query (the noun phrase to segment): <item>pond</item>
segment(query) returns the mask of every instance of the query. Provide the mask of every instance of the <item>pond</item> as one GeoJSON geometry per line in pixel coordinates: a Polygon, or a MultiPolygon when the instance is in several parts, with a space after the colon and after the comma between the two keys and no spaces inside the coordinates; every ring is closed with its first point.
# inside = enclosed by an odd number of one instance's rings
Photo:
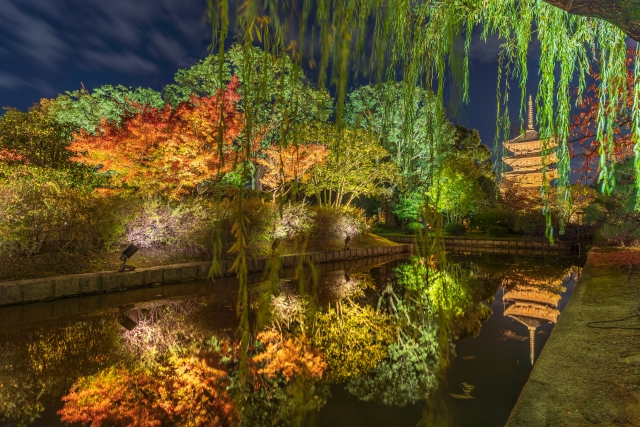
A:
{"type": "Polygon", "coordinates": [[[6,308],[0,309],[0,420],[0,425],[54,426],[91,424],[100,425],[218,425],[415,426],[503,426],[577,280],[582,259],[449,254],[446,266],[405,259],[369,259],[360,263],[325,265],[316,280],[310,271],[300,279],[281,279],[275,284],[257,281],[248,287],[249,307],[243,314],[246,334],[239,334],[236,300],[239,286],[232,282],[191,284],[167,299],[169,288],[148,289],[132,304],[116,306],[124,299],[107,294],[66,302],[68,306],[81,303],[95,308],[82,315],[68,315],[60,302],[40,303],[37,313],[47,312],[46,319],[31,322],[36,316],[9,316],[6,308]],[[424,274],[430,274],[429,287],[424,286],[424,274]],[[242,346],[242,336],[250,339],[242,346]]]}

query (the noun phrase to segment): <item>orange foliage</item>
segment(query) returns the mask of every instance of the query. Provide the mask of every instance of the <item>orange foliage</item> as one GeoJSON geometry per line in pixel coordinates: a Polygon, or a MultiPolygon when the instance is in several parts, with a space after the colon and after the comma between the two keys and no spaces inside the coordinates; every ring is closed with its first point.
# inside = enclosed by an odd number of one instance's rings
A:
{"type": "Polygon", "coordinates": [[[27,159],[17,151],[12,149],[0,149],[0,163],[5,163],[12,164],[16,163],[25,164],[29,163],[27,159]]]}
{"type": "Polygon", "coordinates": [[[311,378],[321,378],[327,366],[320,352],[311,348],[311,346],[305,335],[300,338],[289,338],[285,340],[280,332],[274,330],[268,330],[258,334],[257,339],[266,346],[265,350],[253,357],[253,362],[262,366],[257,372],[267,377],[272,379],[282,375],[288,382],[296,375],[304,375],[311,378]]]}
{"type": "MultiPolygon", "coordinates": [[[[598,115],[601,107],[599,97],[599,85],[594,83],[586,90],[590,95],[583,97],[578,106],[580,112],[572,117],[571,128],[573,138],[569,143],[572,158],[577,157],[581,159],[581,167],[573,172],[580,172],[579,183],[587,184],[596,180],[599,167],[600,150],[601,142],[597,138],[598,115]]],[[[633,121],[631,115],[633,107],[635,92],[634,88],[635,78],[632,64],[636,55],[635,49],[631,48],[627,50],[626,63],[627,67],[626,86],[626,94],[622,96],[616,108],[618,115],[613,126],[613,157],[618,161],[627,156],[633,155],[634,144],[631,131],[633,121]]],[[[592,70],[590,74],[593,79],[598,80],[602,79],[600,73],[592,70]]]]}
{"type": "Polygon", "coordinates": [[[273,197],[284,196],[289,192],[290,188],[288,184],[295,181],[306,182],[310,176],[309,172],[315,166],[325,163],[328,152],[327,148],[321,144],[311,144],[303,145],[290,145],[285,148],[273,145],[264,151],[265,158],[256,161],[266,167],[266,172],[260,181],[265,187],[274,193],[273,197]]]}
{"type": "Polygon", "coordinates": [[[238,78],[234,76],[225,91],[211,97],[193,98],[188,102],[182,103],[174,110],[168,105],[163,109],[143,108],[135,115],[125,118],[119,127],[103,121],[96,135],[83,131],[76,135],[68,148],[78,154],[71,160],[98,167],[103,171],[115,172],[116,183],[140,188],[151,193],[159,193],[174,197],[178,197],[202,181],[219,179],[223,173],[229,172],[245,153],[234,148],[234,142],[245,126],[244,114],[237,110],[237,105],[240,100],[238,78]]]}
{"type": "Polygon", "coordinates": [[[66,405],[59,411],[62,421],[72,423],[77,422],[94,427],[113,426],[153,427],[167,425],[187,425],[196,427],[233,426],[238,425],[240,418],[233,404],[227,389],[229,382],[225,371],[208,367],[206,363],[198,359],[180,359],[172,364],[171,369],[159,372],[131,372],[125,369],[110,368],[94,376],[79,380],[72,388],[69,394],[62,398],[66,405]]]}

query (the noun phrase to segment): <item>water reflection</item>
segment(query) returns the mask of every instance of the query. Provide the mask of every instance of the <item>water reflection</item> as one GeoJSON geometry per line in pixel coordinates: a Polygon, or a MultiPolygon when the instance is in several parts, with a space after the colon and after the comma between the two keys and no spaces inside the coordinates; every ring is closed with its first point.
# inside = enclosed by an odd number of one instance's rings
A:
{"type": "MultiPolygon", "coordinates": [[[[559,304],[561,299],[561,294],[567,290],[563,285],[563,281],[569,281],[573,283],[577,280],[578,270],[573,267],[558,273],[548,272],[542,275],[536,274],[532,271],[515,271],[504,277],[502,281],[503,296],[502,298],[505,304],[504,315],[518,322],[526,327],[529,333],[530,360],[532,367],[535,362],[535,341],[536,333],[540,326],[547,323],[555,324],[560,314],[559,304]]],[[[519,338],[516,334],[511,331],[505,331],[505,338],[519,338]]]]}
{"type": "Polygon", "coordinates": [[[236,333],[234,290],[139,303],[45,325],[0,330],[0,417],[9,425],[80,423],[93,426],[164,425],[206,426],[363,425],[388,425],[387,416],[397,425],[451,426],[468,424],[460,420],[461,406],[482,398],[483,384],[467,378],[451,377],[461,363],[476,363],[475,355],[456,356],[456,347],[475,339],[482,341],[485,322],[495,314],[494,295],[502,296],[502,315],[528,328],[528,338],[514,328],[502,328],[502,337],[523,346],[528,339],[533,364],[536,332],[543,325],[557,322],[568,277],[575,278],[577,272],[510,258],[496,259],[458,257],[441,269],[417,259],[323,273],[312,297],[300,293],[298,279],[280,280],[274,294],[269,283],[257,283],[250,291],[252,342],[243,354],[236,333]],[[373,420],[354,419],[353,413],[364,407],[380,416],[373,420]],[[132,327],[123,326],[123,316],[130,320],[132,327]]]}

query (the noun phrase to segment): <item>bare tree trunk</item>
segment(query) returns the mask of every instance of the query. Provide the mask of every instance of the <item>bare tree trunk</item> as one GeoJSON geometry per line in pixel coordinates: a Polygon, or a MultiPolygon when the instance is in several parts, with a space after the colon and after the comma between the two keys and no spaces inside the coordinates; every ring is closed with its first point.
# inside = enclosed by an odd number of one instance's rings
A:
{"type": "Polygon", "coordinates": [[[264,166],[260,164],[256,166],[255,173],[255,189],[259,191],[264,191],[263,185],[260,181],[264,174],[265,167],[264,166]]]}
{"type": "Polygon", "coordinates": [[[385,225],[388,226],[393,227],[397,227],[397,223],[391,207],[390,199],[389,198],[385,198],[383,204],[384,204],[385,218],[385,225]]]}
{"type": "Polygon", "coordinates": [[[640,0],[543,0],[551,5],[564,10],[572,14],[603,19],[618,27],[630,37],[640,42],[640,0]]]}

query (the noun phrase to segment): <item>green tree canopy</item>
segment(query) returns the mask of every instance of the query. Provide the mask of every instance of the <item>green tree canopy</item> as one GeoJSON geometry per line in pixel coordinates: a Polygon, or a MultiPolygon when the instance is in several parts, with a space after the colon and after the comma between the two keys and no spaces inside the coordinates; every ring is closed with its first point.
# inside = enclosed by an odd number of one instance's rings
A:
{"type": "Polygon", "coordinates": [[[409,191],[427,184],[431,170],[428,166],[433,163],[437,155],[437,146],[453,137],[453,128],[436,107],[434,95],[426,90],[416,87],[409,88],[406,84],[389,82],[384,84],[363,86],[349,93],[345,113],[345,122],[356,128],[360,128],[379,136],[382,146],[386,149],[397,166],[403,182],[399,183],[409,191]],[[441,119],[441,125],[434,128],[430,125],[441,119]]]}
{"type": "Polygon", "coordinates": [[[93,134],[103,118],[110,123],[119,124],[124,117],[133,115],[140,111],[140,107],[147,106],[160,109],[164,107],[165,103],[160,93],[149,88],[128,88],[121,85],[114,86],[110,85],[104,85],[90,92],[84,88],[59,95],[53,102],[52,110],[58,123],[64,126],[68,126],[76,132],[82,129],[93,134]]]}
{"type": "Polygon", "coordinates": [[[7,156],[5,160],[21,162],[40,167],[60,167],[69,165],[70,153],[66,149],[74,128],[70,124],[61,123],[56,120],[54,103],[49,100],[43,99],[40,103],[35,105],[26,112],[11,108],[6,109],[5,115],[0,117],[0,161],[7,156]]]}
{"type": "Polygon", "coordinates": [[[376,135],[360,129],[339,128],[335,125],[329,124],[318,126],[310,132],[308,138],[325,144],[330,150],[325,164],[315,167],[307,184],[308,193],[315,194],[320,205],[331,205],[335,207],[350,205],[352,201],[360,196],[372,197],[381,195],[385,190],[385,184],[394,183],[397,173],[397,167],[389,158],[389,153],[380,144],[376,135]]]}

